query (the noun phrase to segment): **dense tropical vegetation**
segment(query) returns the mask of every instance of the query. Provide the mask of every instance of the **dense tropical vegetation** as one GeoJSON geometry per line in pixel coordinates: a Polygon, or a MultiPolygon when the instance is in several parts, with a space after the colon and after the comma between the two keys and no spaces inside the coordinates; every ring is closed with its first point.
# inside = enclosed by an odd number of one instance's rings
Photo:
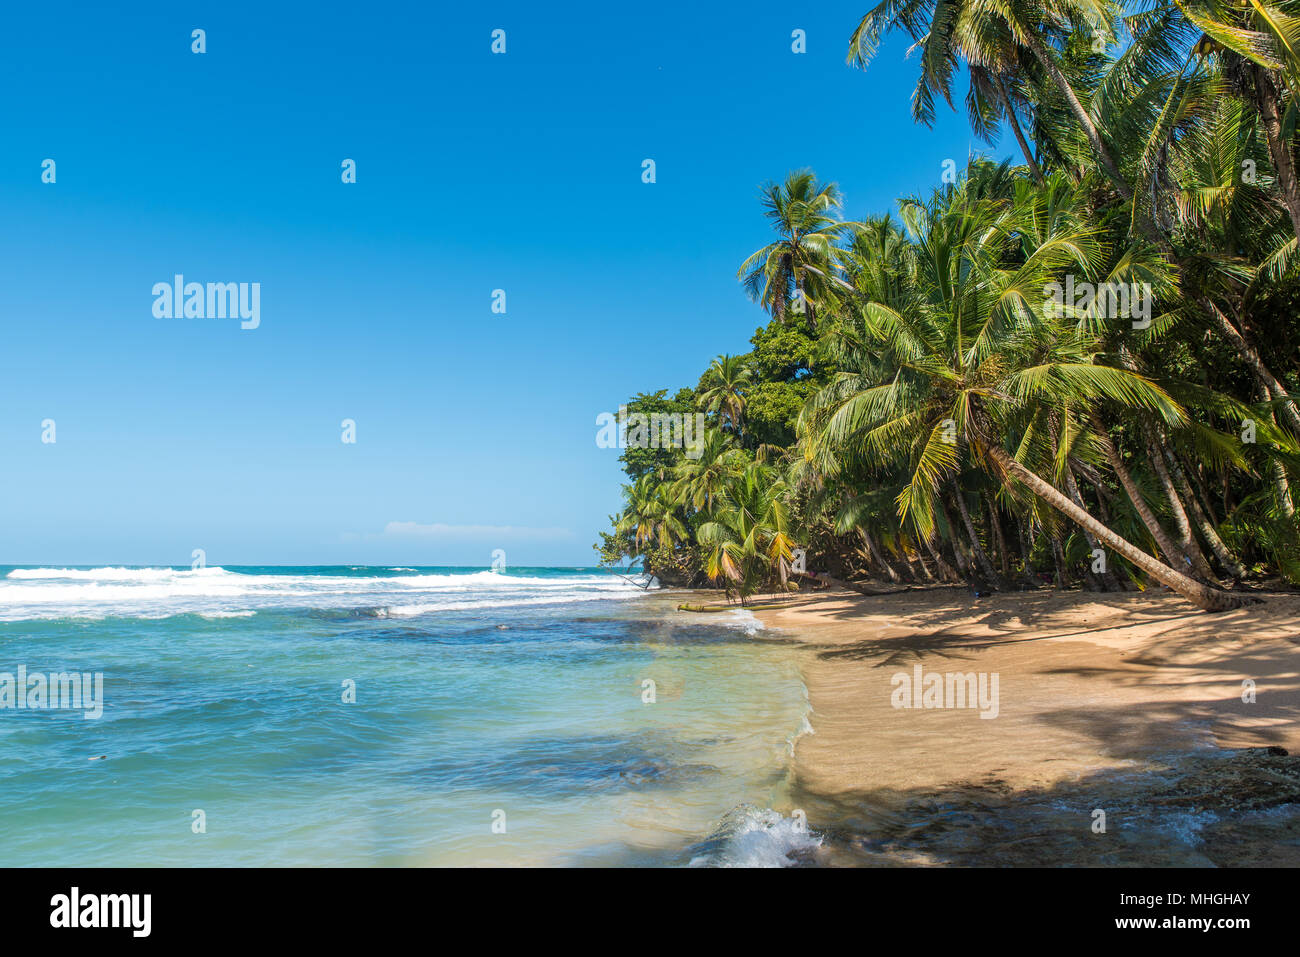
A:
{"type": "Polygon", "coordinates": [[[743,355],[717,357],[694,389],[638,395],[627,404],[630,412],[706,414],[707,431],[696,449],[627,448],[626,506],[597,548],[606,562],[636,557],[667,582],[716,585],[741,596],[793,587],[804,567],[838,579],[894,583],[969,582],[986,589],[1024,588],[1044,582],[1106,591],[1165,585],[1207,611],[1234,607],[1249,583],[1300,583],[1295,483],[1300,480],[1300,279],[1296,120],[1300,112],[1300,1],[1188,0],[1123,6],[1101,0],[985,4],[977,0],[882,0],[851,34],[849,62],[866,69],[883,37],[899,30],[913,40],[921,69],[912,105],[918,122],[930,123],[964,72],[971,127],[988,143],[1010,130],[1024,163],[975,160],[931,194],[901,199],[896,214],[845,221],[837,187],[804,170],[763,188],[761,200],[776,237],[740,264],[743,289],[772,316],[743,355]]]}

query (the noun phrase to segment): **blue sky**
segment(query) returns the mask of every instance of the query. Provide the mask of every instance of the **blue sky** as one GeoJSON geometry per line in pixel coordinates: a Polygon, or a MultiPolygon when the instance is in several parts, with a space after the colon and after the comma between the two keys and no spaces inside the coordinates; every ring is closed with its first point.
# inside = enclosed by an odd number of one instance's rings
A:
{"type": "Polygon", "coordinates": [[[713,355],[742,351],[765,315],[747,300],[734,275],[744,257],[770,239],[756,196],[761,183],[807,165],[842,185],[849,218],[892,209],[896,196],[934,187],[944,160],[979,150],[961,114],[943,113],[933,131],[912,124],[908,105],[917,67],[894,40],[866,73],[845,66],[846,41],[867,3],[750,3],[742,12],[693,3],[427,5],[226,3],[14,6],[0,42],[4,113],[0,143],[0,445],[0,562],[186,564],[196,547],[213,563],[489,564],[492,548],[505,548],[510,564],[592,564],[595,535],[619,504],[618,452],[595,446],[595,417],[638,391],[693,385],[713,355]],[[151,287],[179,273],[196,282],[261,282],[261,324],[153,317],[151,287]],[[507,54],[490,53],[492,29],[506,30],[507,54]],[[191,53],[192,29],[206,29],[207,53],[191,53]],[[357,161],[357,183],[341,183],[342,159],[357,161]],[[506,290],[507,314],[491,313],[491,291],[506,290]],[[793,29],[806,30],[807,54],[790,52],[793,29]],[[657,183],[641,183],[642,159],[656,160],[657,183]],[[357,422],[357,443],[340,441],[343,418],[357,422]],[[57,182],[41,183],[43,159],[55,159],[57,182]],[[43,419],[56,422],[56,443],[41,443],[43,419]]]}

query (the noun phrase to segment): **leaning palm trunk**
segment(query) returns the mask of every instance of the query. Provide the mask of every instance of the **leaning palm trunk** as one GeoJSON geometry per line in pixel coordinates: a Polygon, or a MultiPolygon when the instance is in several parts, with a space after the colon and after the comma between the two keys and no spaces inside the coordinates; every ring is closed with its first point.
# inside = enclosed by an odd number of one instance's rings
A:
{"type": "Polygon", "coordinates": [[[1055,582],[1058,589],[1064,590],[1070,587],[1071,581],[1064,551],[1064,547],[1058,534],[1054,530],[1049,535],[1055,571],[1055,582]]]}
{"type": "Polygon", "coordinates": [[[1294,519],[1296,515],[1296,510],[1291,498],[1290,488],[1284,467],[1279,460],[1274,459],[1271,464],[1272,476],[1278,500],[1285,516],[1289,519],[1294,519]]]}
{"type": "Polygon", "coordinates": [[[1284,204],[1291,218],[1296,237],[1300,240],[1300,190],[1291,151],[1291,146],[1285,134],[1278,90],[1269,70],[1257,64],[1252,64],[1253,94],[1254,104],[1262,122],[1284,204]]]}
{"type": "Polygon", "coordinates": [[[1125,200],[1132,200],[1132,191],[1123,178],[1118,166],[1087,111],[1082,105],[1069,81],[1037,33],[1030,29],[1026,35],[1027,46],[1062,95],[1100,162],[1112,180],[1116,189],[1125,200]]]}
{"type": "Polygon", "coordinates": [[[988,555],[981,543],[977,532],[975,528],[961,489],[953,481],[950,486],[956,500],[963,524],[970,540],[973,552],[987,583],[991,587],[1004,589],[1005,585],[994,568],[988,555]]]}
{"type": "MultiPolygon", "coordinates": [[[[973,562],[962,545],[956,524],[953,520],[944,499],[939,496],[937,503],[948,529],[949,535],[948,545],[952,553],[959,580],[971,581],[974,577],[974,569],[973,562]]],[[[944,540],[940,539],[940,548],[944,540]]]]}
{"type": "Polygon", "coordinates": [[[1202,297],[1199,301],[1203,308],[1212,318],[1217,329],[1235,349],[1257,378],[1266,399],[1276,399],[1283,417],[1292,430],[1300,435],[1300,412],[1282,384],[1265,364],[1257,349],[1247,340],[1245,336],[1210,299],[1202,297]]]}
{"type": "Polygon", "coordinates": [[[915,553],[915,564],[919,566],[925,580],[932,583],[938,581],[926,563],[923,553],[918,549],[915,553]]]}
{"type": "Polygon", "coordinates": [[[920,582],[923,577],[928,578],[928,572],[923,563],[919,563],[916,556],[909,553],[904,549],[902,556],[908,568],[910,580],[914,582],[920,582]],[[925,574],[926,575],[919,574],[917,570],[918,563],[925,574]]]}
{"type": "Polygon", "coordinates": [[[1016,461],[997,443],[987,443],[987,453],[1009,477],[1018,480],[1045,502],[1073,522],[1091,533],[1125,559],[1203,610],[1210,611],[1222,611],[1242,606],[1241,599],[1222,590],[1199,583],[1162,563],[1110,530],[1048,483],[1016,461]]]}
{"type": "MultiPolygon", "coordinates": [[[[1066,488],[1070,498],[1079,508],[1084,508],[1084,504],[1072,466],[1067,460],[1065,470],[1066,488]]],[[[1099,590],[1106,591],[1121,591],[1122,589],[1112,570],[1106,565],[1098,584],[1099,590]]],[[[1083,532],[1091,550],[1095,551],[1100,548],[1099,540],[1084,528],[1083,532]]],[[[1088,574],[1092,575],[1091,566],[1088,566],[1088,574]]]]}
{"type": "Polygon", "coordinates": [[[1148,456],[1153,469],[1169,503],[1183,556],[1188,559],[1195,570],[1198,578],[1208,581],[1214,579],[1214,573],[1195,539],[1189,517],[1167,467],[1157,439],[1145,428],[1148,456]]]}
{"type": "Polygon", "coordinates": [[[1234,579],[1240,580],[1245,578],[1246,572],[1240,562],[1223,541],[1201,505],[1176,457],[1166,448],[1165,454],[1172,477],[1190,507],[1198,529],[1222,568],[1234,579]]]}
{"type": "MultiPolygon", "coordinates": [[[[1273,458],[1270,464],[1270,472],[1279,504],[1288,519],[1293,519],[1295,515],[1295,509],[1292,500],[1288,477],[1285,468],[1279,459],[1273,458]]],[[[1263,402],[1267,402],[1269,398],[1269,390],[1266,384],[1260,384],[1259,389],[1259,395],[1263,402]]],[[[1276,418],[1270,414],[1270,420],[1276,425],[1276,418]]]]}
{"type": "Polygon", "coordinates": [[[1024,156],[1027,164],[1036,182],[1041,186],[1045,183],[1042,171],[1034,157],[1017,117],[1014,111],[1002,77],[998,76],[993,78],[992,85],[1003,112],[1010,126],[1024,156]]]}
{"type": "Polygon", "coordinates": [[[956,570],[947,562],[942,553],[941,546],[936,547],[932,537],[918,536],[934,561],[942,579],[951,582],[961,579],[956,570]]]}
{"type": "Polygon", "coordinates": [[[1021,579],[1027,584],[1036,587],[1039,583],[1032,560],[1032,542],[1023,522],[1017,517],[1018,534],[1021,547],[1022,563],[1021,579]]]}
{"type": "Polygon", "coordinates": [[[1201,504],[1176,457],[1171,451],[1165,449],[1165,457],[1169,462],[1169,470],[1187,502],[1192,509],[1192,518],[1196,518],[1196,528],[1200,528],[1201,536],[1210,547],[1219,563],[1227,573],[1239,581],[1245,578],[1245,567],[1222,539],[1201,504]]]}
{"type": "Polygon", "coordinates": [[[874,562],[884,569],[892,582],[897,583],[901,580],[898,573],[886,558],[873,536],[864,528],[859,528],[859,534],[867,546],[870,555],[874,562]]]}
{"type": "Polygon", "coordinates": [[[1171,567],[1181,564],[1191,566],[1190,558],[1179,563],[1180,551],[1151,510],[1131,474],[1113,444],[1105,434],[1101,426],[1097,422],[1098,438],[1108,462],[1118,478],[1139,517],[1156,542],[1159,551],[1171,567]]]}
{"type": "Polygon", "coordinates": [[[991,497],[988,501],[988,509],[991,529],[996,542],[999,555],[999,563],[1003,577],[1009,581],[1011,576],[1009,551],[1000,519],[998,517],[993,499],[991,497]]]}

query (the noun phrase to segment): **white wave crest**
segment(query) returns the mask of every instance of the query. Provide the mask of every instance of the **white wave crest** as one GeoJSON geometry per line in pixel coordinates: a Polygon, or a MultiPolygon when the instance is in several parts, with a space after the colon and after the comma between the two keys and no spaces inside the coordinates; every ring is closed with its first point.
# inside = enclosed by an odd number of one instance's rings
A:
{"type": "Polygon", "coordinates": [[[822,845],[822,838],[809,829],[802,815],[785,816],[774,810],[745,805],[731,812],[713,837],[706,844],[708,851],[691,859],[690,866],[755,867],[770,868],[791,866],[798,863],[798,856],[813,852],[822,845]]]}
{"type": "Polygon", "coordinates": [[[16,569],[9,572],[5,577],[12,580],[55,580],[140,582],[163,581],[181,578],[211,578],[229,576],[241,577],[218,566],[193,569],[106,567],[92,569],[52,568],[16,569]]]}
{"type": "Polygon", "coordinates": [[[488,571],[397,576],[381,573],[372,576],[258,572],[239,573],[216,566],[200,569],[102,567],[93,569],[52,568],[14,569],[0,581],[0,622],[39,619],[125,617],[154,619],[189,613],[217,617],[247,616],[260,610],[306,608],[346,610],[365,607],[386,608],[392,616],[405,617],[452,610],[630,598],[644,593],[639,588],[612,576],[583,573],[546,576],[508,575],[488,571]]]}
{"type": "Polygon", "coordinates": [[[728,627],[736,628],[742,631],[747,635],[752,637],[760,631],[765,630],[766,625],[748,609],[738,608],[729,613],[726,617],[719,620],[719,624],[728,627]]]}

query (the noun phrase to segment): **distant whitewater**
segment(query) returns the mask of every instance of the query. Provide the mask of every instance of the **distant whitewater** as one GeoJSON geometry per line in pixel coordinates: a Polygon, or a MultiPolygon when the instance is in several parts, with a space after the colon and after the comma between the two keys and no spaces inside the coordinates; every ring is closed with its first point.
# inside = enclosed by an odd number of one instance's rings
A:
{"type": "Polygon", "coordinates": [[[808,697],[792,650],[754,639],[761,624],[748,612],[708,616],[679,612],[672,590],[649,590],[596,568],[419,568],[399,566],[144,568],[2,566],[0,570],[0,672],[103,674],[103,713],[96,721],[69,710],[0,709],[0,829],[13,862],[74,861],[83,866],[663,864],[782,865],[808,858],[820,840],[796,825],[787,799],[791,741],[807,728],[808,697]],[[207,832],[192,831],[199,810],[207,832]]]}
{"type": "Polygon", "coordinates": [[[438,611],[623,599],[645,594],[637,585],[599,570],[519,569],[504,573],[475,569],[341,566],[291,567],[230,566],[193,569],[160,567],[40,568],[0,566],[0,621],[71,618],[162,618],[184,614],[231,616],[273,609],[307,608],[321,610],[371,609],[378,615],[409,617],[438,611]]]}

